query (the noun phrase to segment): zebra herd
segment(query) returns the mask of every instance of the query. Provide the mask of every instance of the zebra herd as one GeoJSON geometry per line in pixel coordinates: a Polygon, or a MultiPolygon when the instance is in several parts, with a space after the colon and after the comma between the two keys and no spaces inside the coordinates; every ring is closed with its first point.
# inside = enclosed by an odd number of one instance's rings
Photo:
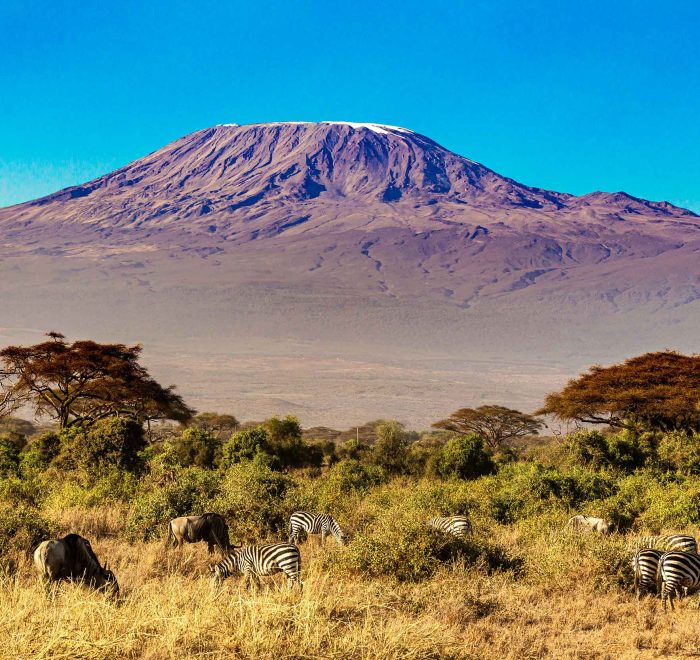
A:
{"type": "Polygon", "coordinates": [[[656,591],[661,597],[664,609],[668,600],[671,605],[671,610],[675,609],[674,598],[700,590],[700,558],[696,539],[688,535],[670,535],[668,536],[640,537],[636,542],[636,551],[631,562],[634,572],[634,585],[638,598],[644,594],[656,591]]]}

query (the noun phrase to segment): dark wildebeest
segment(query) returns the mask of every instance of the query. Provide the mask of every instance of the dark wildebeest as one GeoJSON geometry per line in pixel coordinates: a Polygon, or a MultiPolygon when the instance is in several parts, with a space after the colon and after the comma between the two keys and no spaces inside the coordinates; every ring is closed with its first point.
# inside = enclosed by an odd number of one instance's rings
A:
{"type": "Polygon", "coordinates": [[[43,541],[35,550],[33,556],[36,569],[41,575],[43,579],[50,582],[66,580],[82,581],[86,584],[99,590],[108,592],[115,596],[119,595],[119,589],[117,581],[113,573],[106,565],[102,568],[88,540],[76,534],[69,534],[60,539],[43,541]]]}
{"type": "Polygon", "coordinates": [[[178,517],[170,521],[168,531],[168,542],[174,542],[176,548],[185,543],[207,542],[208,554],[212,554],[214,547],[218,546],[222,554],[226,555],[230,549],[229,533],[227,525],[223,517],[215,513],[207,513],[197,516],[178,517]]]}

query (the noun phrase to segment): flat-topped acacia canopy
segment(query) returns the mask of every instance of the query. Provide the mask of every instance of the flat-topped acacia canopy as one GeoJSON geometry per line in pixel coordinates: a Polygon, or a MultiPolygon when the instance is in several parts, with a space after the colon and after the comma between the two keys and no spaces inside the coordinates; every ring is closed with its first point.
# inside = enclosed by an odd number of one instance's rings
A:
{"type": "Polygon", "coordinates": [[[78,423],[89,424],[109,416],[126,416],[142,422],[155,419],[170,419],[181,422],[189,420],[194,413],[174,391],[174,386],[162,387],[138,361],[142,350],[141,345],[102,344],[87,339],[68,343],[61,333],[52,332],[47,334],[48,340],[29,347],[10,346],[0,351],[0,416],[6,416],[24,406],[31,406],[37,416],[47,416],[57,421],[61,429],[78,423]]]}

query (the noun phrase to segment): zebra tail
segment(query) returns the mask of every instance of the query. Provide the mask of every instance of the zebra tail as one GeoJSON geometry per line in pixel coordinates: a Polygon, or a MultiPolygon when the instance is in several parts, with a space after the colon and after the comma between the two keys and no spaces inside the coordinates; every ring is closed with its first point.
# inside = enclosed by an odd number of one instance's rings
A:
{"type": "Polygon", "coordinates": [[[656,578],[657,586],[657,593],[662,599],[664,603],[664,609],[665,607],[665,596],[663,591],[665,587],[663,578],[662,569],[662,561],[659,561],[659,565],[658,565],[656,578]]]}
{"type": "Polygon", "coordinates": [[[172,522],[168,522],[168,533],[166,541],[166,546],[176,543],[176,541],[174,533],[172,527],[172,522]]]}

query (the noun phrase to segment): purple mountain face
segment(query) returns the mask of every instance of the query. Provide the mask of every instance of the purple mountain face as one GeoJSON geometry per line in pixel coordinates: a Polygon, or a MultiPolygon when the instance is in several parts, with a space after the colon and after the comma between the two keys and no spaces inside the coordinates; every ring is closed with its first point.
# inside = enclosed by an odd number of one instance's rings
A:
{"type": "Polygon", "coordinates": [[[664,347],[695,351],[700,315],[700,218],[688,210],[619,193],[575,196],[522,185],[407,129],[373,124],[291,122],[242,126],[224,125],[198,131],[99,179],[0,211],[0,290],[4,312],[0,332],[13,339],[38,336],[39,331],[57,328],[76,335],[141,340],[153,351],[153,369],[174,377],[195,402],[252,416],[274,412],[298,412],[304,422],[342,425],[373,416],[397,416],[416,423],[429,422],[425,407],[447,413],[455,406],[489,400],[528,408],[550,387],[590,363],[664,347]],[[270,377],[249,374],[267,363],[270,377]]]}

